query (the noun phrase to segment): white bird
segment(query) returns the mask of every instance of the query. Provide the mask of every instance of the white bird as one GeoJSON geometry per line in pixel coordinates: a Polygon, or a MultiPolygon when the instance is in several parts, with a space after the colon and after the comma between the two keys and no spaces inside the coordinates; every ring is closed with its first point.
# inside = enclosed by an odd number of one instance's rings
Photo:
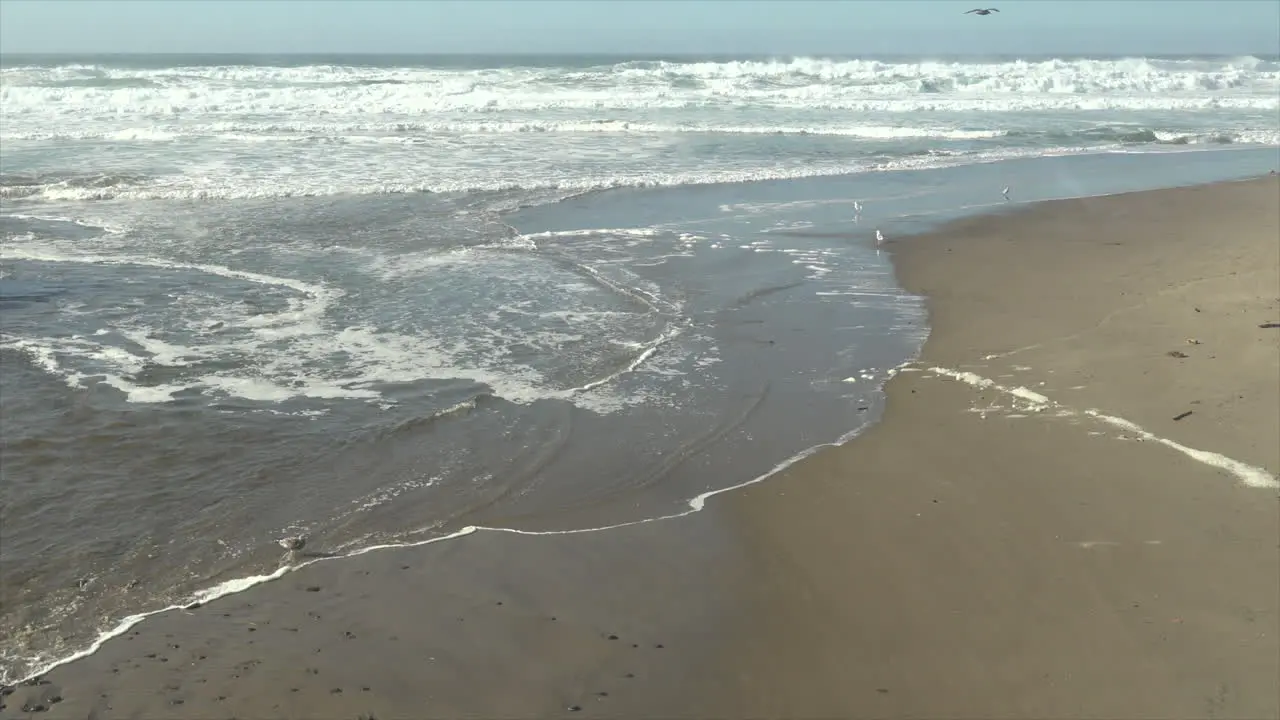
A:
{"type": "Polygon", "coordinates": [[[277,541],[280,546],[292,553],[302,550],[306,545],[306,536],[292,536],[283,538],[277,541]]]}
{"type": "Polygon", "coordinates": [[[875,233],[876,241],[876,245],[881,245],[885,242],[885,238],[879,229],[876,229],[875,233]]]}
{"type": "Polygon", "coordinates": [[[1006,200],[1009,200],[1009,186],[1005,186],[1002,190],[1002,194],[1006,200]]]}
{"type": "Polygon", "coordinates": [[[853,204],[853,207],[855,211],[855,214],[860,214],[862,210],[862,206],[859,201],[855,200],[853,204]]]}

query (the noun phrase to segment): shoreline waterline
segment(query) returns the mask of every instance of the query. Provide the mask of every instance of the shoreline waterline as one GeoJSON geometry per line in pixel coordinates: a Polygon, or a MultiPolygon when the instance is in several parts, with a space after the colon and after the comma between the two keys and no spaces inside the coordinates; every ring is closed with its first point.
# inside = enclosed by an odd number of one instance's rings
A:
{"type": "MultiPolygon", "coordinates": [[[[824,449],[842,446],[855,439],[874,423],[868,423],[845,434],[835,441],[810,447],[792,456],[763,474],[741,483],[703,493],[687,500],[688,511],[597,527],[561,530],[535,531],[497,527],[466,526],[454,532],[420,541],[367,546],[339,555],[319,557],[294,565],[283,565],[271,574],[232,579],[193,595],[188,601],[123,618],[111,629],[100,634],[88,648],[50,662],[14,681],[0,678],[0,683],[9,686],[18,685],[43,675],[59,667],[92,655],[107,642],[122,635],[149,618],[174,611],[190,610],[215,600],[234,595],[282,578],[291,573],[322,562],[344,560],[379,551],[414,548],[451,540],[482,532],[536,537],[586,534],[607,531],[687,517],[703,510],[708,499],[765,481],[824,449]]],[[[910,361],[896,371],[908,367],[915,361],[910,361]]]]}
{"type": "MultiPolygon", "coordinates": [[[[147,612],[125,617],[109,630],[102,633],[87,648],[60,659],[47,662],[40,669],[10,683],[17,684],[93,654],[105,643],[149,618],[163,613],[190,608],[192,604],[210,602],[221,597],[226,597],[278,579],[294,571],[324,560],[340,560],[379,550],[415,547],[461,537],[485,530],[493,532],[528,536],[580,534],[598,532],[687,516],[702,511],[707,500],[718,495],[759,483],[826,448],[844,445],[875,425],[875,421],[863,424],[832,442],[815,445],[788,458],[765,473],[738,484],[702,493],[685,501],[687,509],[676,513],[598,527],[562,530],[538,531],[468,525],[452,533],[421,541],[368,546],[336,557],[316,558],[297,565],[283,566],[272,573],[230,580],[195,594],[186,602],[147,612]]],[[[887,382],[901,371],[919,371],[914,357],[888,372],[887,382]]],[[[1175,444],[1169,446],[1199,462],[1213,464],[1187,451],[1204,452],[1175,444]]],[[[1275,479],[1254,474],[1258,487],[1274,487],[1275,479]]],[[[1255,176],[1217,182],[1249,182],[1255,176]]],[[[882,385],[876,389],[875,396],[882,401],[884,394],[882,385]]],[[[946,375],[945,367],[928,370],[939,375],[946,375]]],[[[1162,438],[1152,435],[1153,439],[1168,445],[1162,438]]],[[[1250,473],[1258,469],[1242,464],[1250,473]]],[[[1111,418],[1120,422],[1128,422],[1118,418],[1111,418]]],[[[1080,411],[1087,415],[1090,411],[1080,411]]]]}

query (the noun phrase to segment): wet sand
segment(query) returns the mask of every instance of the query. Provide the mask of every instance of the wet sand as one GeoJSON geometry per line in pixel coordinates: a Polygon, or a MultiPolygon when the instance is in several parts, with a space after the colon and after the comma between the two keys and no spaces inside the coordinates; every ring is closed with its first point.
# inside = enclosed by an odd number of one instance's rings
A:
{"type": "Polygon", "coordinates": [[[487,531],[424,546],[386,550],[309,565],[276,580],[192,609],[155,615],[86,658],[57,668],[5,698],[4,718],[29,716],[21,708],[45,707],[48,718],[502,718],[660,716],[671,698],[687,697],[698,667],[715,662],[708,650],[719,645],[711,636],[719,609],[733,600],[715,589],[736,587],[746,580],[740,554],[700,523],[650,523],[589,535],[522,536],[487,531]]]}
{"type": "Polygon", "coordinates": [[[1259,326],[1280,321],[1280,182],[1264,180],[1045,204],[1011,214],[971,219],[890,246],[905,285],[929,297],[933,330],[918,368],[891,381],[884,420],[844,448],[823,452],[756,486],[710,499],[703,514],[598,533],[533,537],[481,532],[443,543],[315,564],[232,597],[150,619],[89,657],[62,667],[4,697],[3,718],[43,705],[47,717],[238,718],[477,717],[1276,717],[1280,710],[1280,520],[1275,489],[1256,488],[1152,438],[1165,438],[1280,474],[1280,329],[1259,326]],[[938,365],[1044,395],[1055,404],[1037,403],[926,371],[938,365]],[[1153,434],[1145,437],[1081,414],[1089,408],[1130,420],[1153,434]]]}
{"type": "Polygon", "coordinates": [[[761,580],[741,618],[740,642],[729,652],[737,677],[724,677],[702,706],[710,715],[767,717],[944,717],[1273,718],[1280,714],[1280,531],[1276,489],[1243,486],[1240,479],[1150,438],[1081,415],[1088,408],[1131,420],[1156,436],[1280,472],[1280,327],[1259,327],[1280,322],[1280,180],[1271,179],[1050,203],[1010,215],[963,220],[932,234],[891,245],[905,287],[929,297],[932,331],[919,367],[941,366],[1031,390],[1058,403],[1037,413],[1035,403],[928,372],[903,373],[891,382],[884,421],[844,448],[822,454],[787,475],[725,498],[761,580]]]}

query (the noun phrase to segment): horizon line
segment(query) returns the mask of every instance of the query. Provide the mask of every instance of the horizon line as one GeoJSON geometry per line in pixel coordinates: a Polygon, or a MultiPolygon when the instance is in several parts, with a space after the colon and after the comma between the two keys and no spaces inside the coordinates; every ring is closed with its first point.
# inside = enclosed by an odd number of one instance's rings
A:
{"type": "Polygon", "coordinates": [[[626,50],[592,51],[579,50],[569,51],[533,50],[523,51],[395,51],[389,52],[367,51],[315,50],[265,51],[261,50],[211,51],[198,50],[174,51],[31,50],[15,51],[0,51],[0,57],[23,56],[81,56],[86,55],[132,57],[194,56],[349,56],[372,57],[519,57],[542,56],[577,57],[614,57],[655,56],[678,57],[751,56],[802,56],[825,55],[852,57],[863,56],[893,57],[966,56],[988,57],[1033,55],[1044,56],[1071,54],[1120,57],[1139,55],[1168,56],[1226,56],[1280,57],[1280,50],[1178,51],[1131,50],[1110,52],[1059,49],[1044,51],[1005,51],[990,52],[972,51],[904,52],[899,51],[869,52],[823,50],[795,51],[658,51],[626,50]]]}

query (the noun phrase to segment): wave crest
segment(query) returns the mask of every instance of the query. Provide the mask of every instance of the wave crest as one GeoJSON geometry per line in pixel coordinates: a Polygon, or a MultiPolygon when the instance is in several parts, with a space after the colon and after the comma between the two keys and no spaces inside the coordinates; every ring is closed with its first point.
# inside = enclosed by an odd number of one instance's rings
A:
{"type": "Polygon", "coordinates": [[[983,110],[1118,107],[1167,108],[1212,107],[1210,100],[1233,108],[1276,109],[1280,83],[1280,62],[1250,57],[1225,60],[1090,59],[995,62],[892,62],[876,60],[805,58],[711,62],[634,61],[588,68],[509,67],[484,69],[347,67],[323,65],[299,67],[226,66],[154,69],[67,66],[8,68],[0,72],[7,113],[105,116],[243,112],[303,114],[339,110],[349,113],[487,112],[505,110],[754,107],[892,110],[911,112],[944,102],[973,104],[982,99],[983,110]]]}

